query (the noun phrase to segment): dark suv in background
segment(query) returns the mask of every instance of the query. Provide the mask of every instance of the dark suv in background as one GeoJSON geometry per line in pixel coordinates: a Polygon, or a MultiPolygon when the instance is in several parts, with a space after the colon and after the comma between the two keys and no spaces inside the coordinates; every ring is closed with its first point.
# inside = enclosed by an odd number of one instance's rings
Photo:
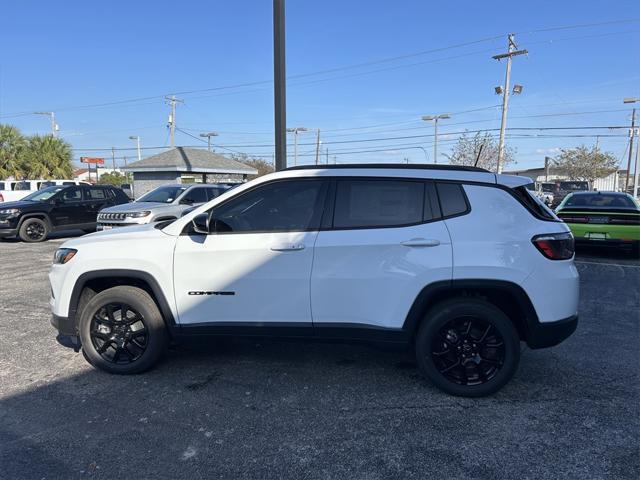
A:
{"type": "Polygon", "coordinates": [[[97,214],[103,208],[130,202],[129,198],[118,188],[111,186],[103,186],[75,185],[73,186],[52,186],[36,191],[19,201],[0,203],[0,238],[17,237],[26,242],[39,242],[45,240],[50,232],[64,230],[74,230],[78,229],[87,232],[95,231],[97,214]]]}

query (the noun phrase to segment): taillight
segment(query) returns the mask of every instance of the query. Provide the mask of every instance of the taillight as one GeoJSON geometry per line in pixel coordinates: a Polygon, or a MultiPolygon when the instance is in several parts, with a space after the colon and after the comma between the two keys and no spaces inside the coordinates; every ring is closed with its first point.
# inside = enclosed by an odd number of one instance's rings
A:
{"type": "Polygon", "coordinates": [[[2,194],[0,194],[0,202],[4,202],[4,198],[2,194]]]}
{"type": "Polygon", "coordinates": [[[564,233],[546,234],[538,235],[532,238],[532,242],[541,253],[547,258],[553,260],[564,260],[571,259],[575,252],[573,235],[569,232],[562,232],[564,233]]]}

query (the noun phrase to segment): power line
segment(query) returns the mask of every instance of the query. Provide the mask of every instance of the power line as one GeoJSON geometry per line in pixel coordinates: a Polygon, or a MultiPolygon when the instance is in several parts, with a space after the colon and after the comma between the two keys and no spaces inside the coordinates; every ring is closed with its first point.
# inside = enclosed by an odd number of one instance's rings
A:
{"type": "MultiPolygon", "coordinates": [[[[442,47],[364,62],[289,76],[287,80],[294,80],[344,71],[403,60],[440,52],[493,41],[502,37],[502,35],[497,35],[442,47]]],[[[55,111],[65,111],[121,105],[131,103],[162,100],[166,95],[188,95],[192,94],[237,89],[271,84],[273,80],[261,80],[199,89],[176,91],[155,95],[90,104],[56,108],[55,111]]],[[[640,19],[633,19],[617,20],[605,22],[554,27],[520,32],[520,34],[528,34],[602,26],[608,25],[640,22],[640,19]]],[[[30,115],[31,111],[26,111],[1,115],[0,118],[13,118],[30,115]]],[[[461,56],[453,56],[425,62],[395,66],[389,68],[400,68],[453,58],[457,58],[461,56]]],[[[368,72],[361,72],[354,75],[361,75],[388,70],[382,69],[368,72]]],[[[568,40],[573,38],[551,40],[554,41],[568,40]]],[[[329,79],[320,79],[312,82],[325,81],[329,79]]],[[[629,32],[613,32],[606,35],[629,32]]],[[[297,85],[309,84],[307,82],[302,82],[297,85]]],[[[473,54],[483,52],[474,52],[473,54]]],[[[470,55],[469,53],[462,56],[470,55]]]]}

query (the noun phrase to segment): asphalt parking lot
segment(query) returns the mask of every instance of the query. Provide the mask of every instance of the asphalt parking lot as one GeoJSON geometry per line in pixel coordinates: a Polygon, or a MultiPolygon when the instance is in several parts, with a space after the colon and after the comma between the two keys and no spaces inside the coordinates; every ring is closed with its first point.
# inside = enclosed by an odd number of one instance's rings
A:
{"type": "Polygon", "coordinates": [[[640,261],[622,253],[594,250],[579,253],[577,261],[582,285],[579,328],[564,344],[549,350],[523,350],[520,368],[513,381],[494,397],[476,400],[450,397],[439,392],[419,376],[410,355],[362,346],[224,341],[206,349],[173,349],[159,368],[140,376],[118,377],[95,371],[79,355],[58,345],[49,322],[47,274],[52,255],[64,238],[58,238],[39,244],[0,241],[0,479],[109,478],[334,478],[338,479],[439,478],[640,478],[640,432],[638,367],[640,331],[640,261]]]}

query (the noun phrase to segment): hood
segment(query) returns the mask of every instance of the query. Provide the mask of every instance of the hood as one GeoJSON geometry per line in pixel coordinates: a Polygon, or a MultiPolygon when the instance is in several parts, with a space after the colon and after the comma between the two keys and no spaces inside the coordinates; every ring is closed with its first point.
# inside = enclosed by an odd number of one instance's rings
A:
{"type": "Polygon", "coordinates": [[[131,226],[92,233],[84,236],[72,239],[64,243],[61,247],[70,248],[76,248],[85,244],[103,243],[107,244],[113,241],[119,241],[123,240],[132,241],[143,241],[148,238],[158,236],[168,236],[168,234],[164,233],[153,224],[146,224],[131,226]]]}
{"type": "Polygon", "coordinates": [[[0,202],[0,210],[5,209],[15,208],[22,209],[31,208],[46,205],[46,202],[36,202],[26,201],[18,200],[20,201],[0,202]]]}
{"type": "Polygon", "coordinates": [[[101,210],[101,213],[125,213],[137,211],[150,210],[159,208],[164,207],[172,206],[172,204],[163,203],[157,202],[132,202],[109,207],[101,210]]]}

